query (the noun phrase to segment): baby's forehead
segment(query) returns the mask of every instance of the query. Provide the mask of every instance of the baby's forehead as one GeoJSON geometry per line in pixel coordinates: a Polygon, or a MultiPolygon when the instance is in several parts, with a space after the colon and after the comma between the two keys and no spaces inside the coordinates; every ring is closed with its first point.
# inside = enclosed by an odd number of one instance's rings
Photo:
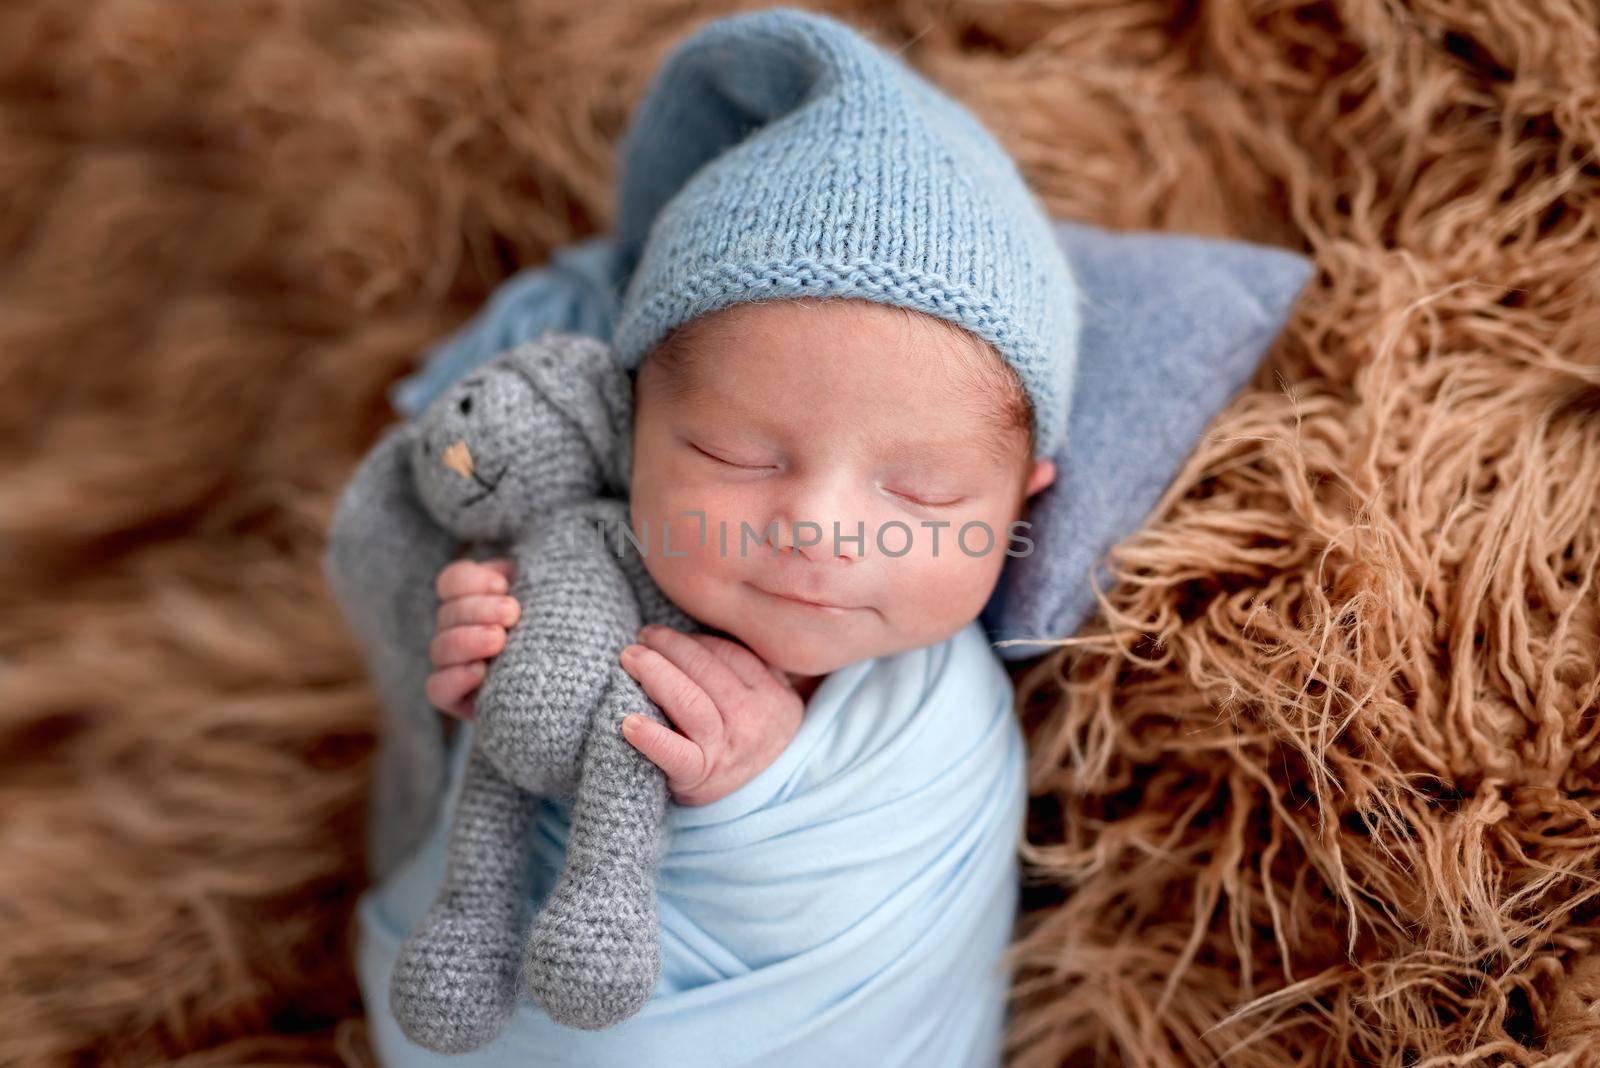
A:
{"type": "Polygon", "coordinates": [[[757,377],[772,377],[790,369],[752,358],[777,348],[803,359],[811,352],[822,353],[844,348],[864,362],[895,360],[920,379],[934,381],[954,375],[959,378],[963,393],[987,386],[1000,393],[1011,372],[998,351],[974,334],[947,320],[903,307],[859,299],[790,299],[740,303],[694,318],[672,331],[653,351],[685,374],[725,372],[730,367],[757,377]]]}
{"type": "Polygon", "coordinates": [[[848,399],[855,428],[868,432],[877,426],[892,438],[920,438],[925,427],[932,437],[954,438],[946,453],[952,460],[976,455],[1007,456],[1015,454],[1019,434],[1028,436],[1030,414],[1019,379],[994,348],[953,323],[904,308],[860,300],[748,302],[705,315],[678,328],[646,358],[666,400],[701,404],[732,421],[745,392],[763,394],[763,417],[775,417],[786,426],[806,426],[811,414],[801,402],[785,405],[784,382],[811,388],[807,367],[826,366],[827,400],[848,399]],[[859,376],[848,369],[871,364],[873,369],[859,376]]]}

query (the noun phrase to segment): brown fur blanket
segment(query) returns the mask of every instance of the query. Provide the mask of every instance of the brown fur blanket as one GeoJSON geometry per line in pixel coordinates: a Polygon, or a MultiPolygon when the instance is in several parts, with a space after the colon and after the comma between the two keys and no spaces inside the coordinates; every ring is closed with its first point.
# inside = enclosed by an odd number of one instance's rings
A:
{"type": "MultiPolygon", "coordinates": [[[[1306,249],[1323,269],[1266,366],[1219,420],[1143,530],[1118,547],[1098,620],[1018,673],[1034,795],[1011,1033],[1014,1065],[1595,1064],[1600,1037],[1600,11],[1587,0],[906,0],[825,7],[891,43],[991,123],[1056,216],[1252,239],[1306,249]]],[[[609,224],[612,152],[630,108],[667,47],[727,4],[470,0],[12,0],[0,7],[0,771],[0,1064],[365,1063],[369,1057],[348,952],[374,700],[316,565],[334,493],[388,418],[383,388],[515,269],[609,224]]]]}

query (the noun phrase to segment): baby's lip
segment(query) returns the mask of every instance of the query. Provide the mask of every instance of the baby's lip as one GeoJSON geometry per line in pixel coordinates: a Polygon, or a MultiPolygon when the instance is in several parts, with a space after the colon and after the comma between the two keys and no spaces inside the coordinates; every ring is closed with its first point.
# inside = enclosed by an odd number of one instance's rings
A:
{"type": "Polygon", "coordinates": [[[855,609],[863,606],[849,604],[826,597],[810,596],[798,591],[791,592],[781,588],[773,588],[750,582],[752,587],[770,595],[822,608],[841,610],[855,609]]]}

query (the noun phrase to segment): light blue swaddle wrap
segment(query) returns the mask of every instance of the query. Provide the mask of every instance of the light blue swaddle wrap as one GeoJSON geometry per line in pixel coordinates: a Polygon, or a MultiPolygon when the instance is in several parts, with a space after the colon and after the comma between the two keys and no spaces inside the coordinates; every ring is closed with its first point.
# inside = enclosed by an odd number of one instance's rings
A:
{"type": "MultiPolygon", "coordinates": [[[[470,723],[455,733],[450,754],[450,793],[419,848],[359,901],[358,971],[367,1002],[370,1039],[383,1064],[391,1066],[721,1066],[916,1065],[931,1068],[986,1068],[1000,1064],[1009,976],[999,965],[1012,932],[1019,890],[1017,847],[1024,834],[1026,753],[1008,676],[976,620],[942,643],[847,666],[827,676],[813,693],[797,735],[776,761],[735,792],[706,806],[669,808],[670,847],[661,867],[662,973],[654,995],[637,1015],[606,1031],[578,1031],[553,1023],[532,1001],[522,1003],[499,1041],[473,1054],[443,1057],[408,1042],[387,1010],[388,977],[400,944],[431,903],[443,870],[444,838],[470,739],[470,723]]],[[[541,898],[561,868],[566,826],[564,804],[545,800],[533,830],[533,886],[541,898]]]]}

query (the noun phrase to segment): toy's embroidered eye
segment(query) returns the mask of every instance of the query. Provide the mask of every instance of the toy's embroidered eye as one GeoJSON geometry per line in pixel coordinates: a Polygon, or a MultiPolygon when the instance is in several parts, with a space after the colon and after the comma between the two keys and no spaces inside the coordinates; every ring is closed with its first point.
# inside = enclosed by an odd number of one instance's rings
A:
{"type": "Polygon", "coordinates": [[[772,469],[774,465],[752,465],[737,463],[707,451],[694,443],[690,442],[690,446],[702,455],[714,461],[727,466],[745,470],[761,471],[772,469]]]}
{"type": "Polygon", "coordinates": [[[459,404],[459,411],[464,416],[470,414],[472,403],[472,397],[470,394],[463,397],[459,404]]]}

